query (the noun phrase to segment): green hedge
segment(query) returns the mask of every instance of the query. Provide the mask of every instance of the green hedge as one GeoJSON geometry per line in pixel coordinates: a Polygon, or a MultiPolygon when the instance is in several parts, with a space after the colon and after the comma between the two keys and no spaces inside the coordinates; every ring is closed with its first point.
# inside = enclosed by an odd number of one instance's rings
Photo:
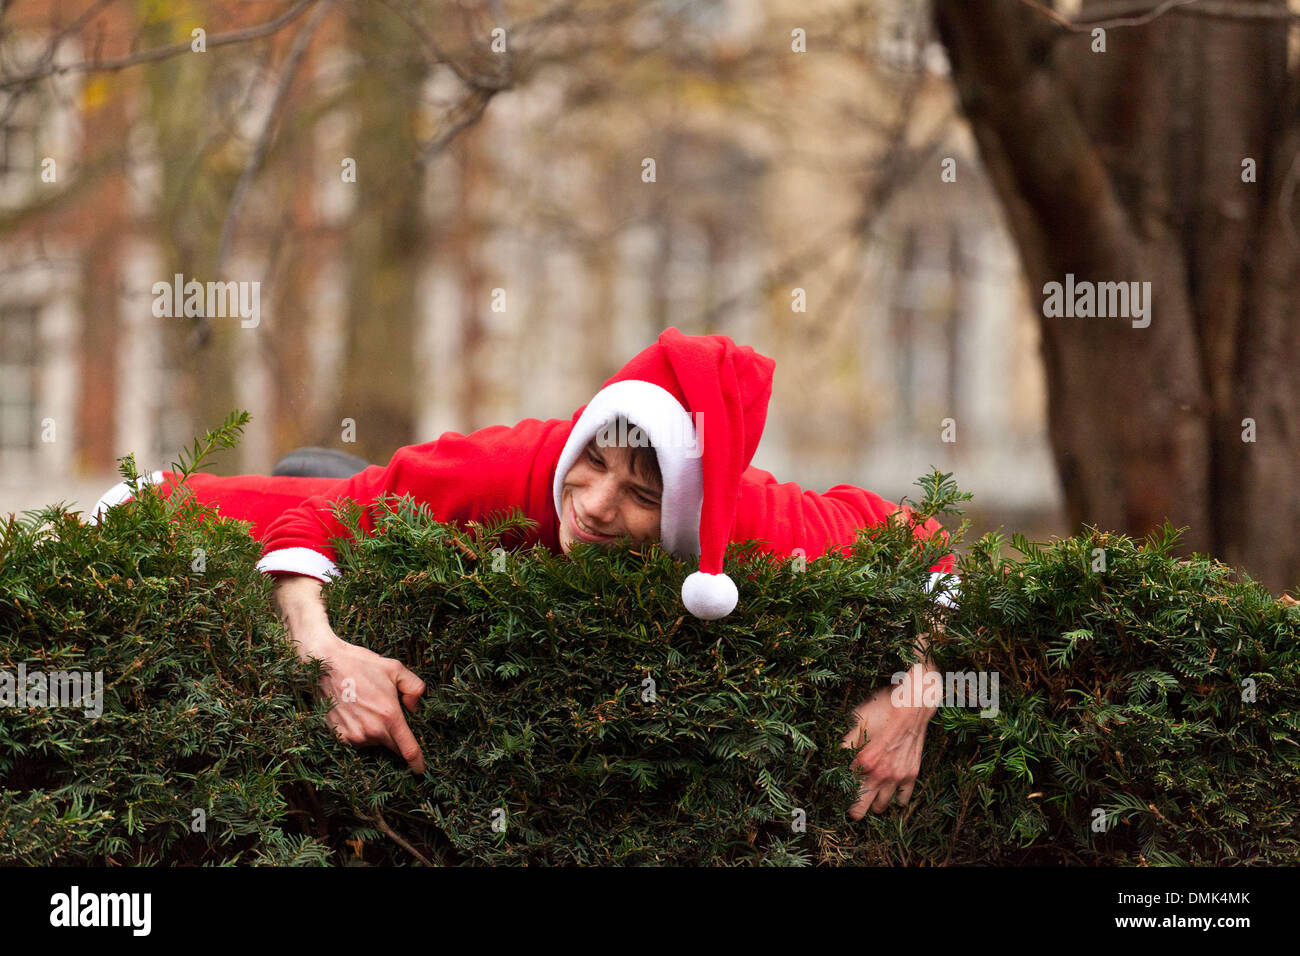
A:
{"type": "MultiPolygon", "coordinates": [[[[58,506],[7,523],[0,538],[0,670],[103,672],[103,716],[71,708],[0,708],[0,863],[129,864],[593,863],[604,864],[1247,864],[1300,862],[1299,608],[1208,558],[1177,559],[1173,530],[1141,542],[1095,531],[1045,546],[1014,539],[1021,557],[1006,561],[998,537],[976,540],[959,559],[963,601],[954,613],[938,608],[920,588],[940,551],[918,546],[902,524],[865,530],[850,557],[831,555],[800,568],[748,546],[732,546],[727,565],[743,596],[733,616],[707,623],[684,614],[678,592],[687,567],[654,548],[578,546],[569,557],[497,548],[522,518],[456,531],[407,500],[392,502],[378,534],[341,546],[342,579],[325,590],[337,634],[405,662],[429,684],[420,713],[407,717],[429,764],[421,779],[386,749],[354,749],[333,737],[313,692],[320,665],[298,663],[273,608],[245,526],[146,490],[93,527],[58,506]],[[914,633],[943,625],[933,653],[942,670],[998,674],[998,714],[945,706],[932,722],[913,802],[853,823],[844,814],[857,788],[840,743],[850,708],[904,667],[914,633]]],[[[944,474],[922,479],[918,516],[953,514],[964,497],[944,474]]],[[[232,442],[242,418],[209,435],[209,447],[232,442]]]]}

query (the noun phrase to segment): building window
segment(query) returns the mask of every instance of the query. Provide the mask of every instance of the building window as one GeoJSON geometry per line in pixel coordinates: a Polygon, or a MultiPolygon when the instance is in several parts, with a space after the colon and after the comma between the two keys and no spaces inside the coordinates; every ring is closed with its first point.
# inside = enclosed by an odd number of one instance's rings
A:
{"type": "MultiPolygon", "coordinates": [[[[19,209],[29,204],[44,190],[52,188],[51,183],[42,182],[43,162],[46,157],[59,161],[53,169],[61,186],[74,176],[75,160],[72,155],[76,140],[77,104],[80,79],[75,74],[66,73],[49,77],[29,85],[20,84],[10,90],[0,90],[0,209],[19,209]]],[[[0,30],[0,71],[10,75],[19,74],[34,66],[47,55],[48,40],[34,35],[21,35],[0,30]]],[[[55,66],[80,60],[79,45],[68,39],[59,43],[53,55],[55,66]]]]}
{"type": "Polygon", "coordinates": [[[30,119],[31,110],[26,107],[30,100],[15,100],[7,96],[0,104],[0,177],[7,177],[13,174],[31,173],[35,166],[35,143],[34,126],[30,119]]]}
{"type": "Polygon", "coordinates": [[[7,458],[30,455],[35,452],[38,440],[38,377],[42,359],[39,338],[39,310],[34,306],[11,306],[0,307],[0,454],[7,458]]]}
{"type": "Polygon", "coordinates": [[[0,94],[0,201],[9,208],[21,207],[34,192],[40,174],[37,144],[38,131],[35,119],[38,105],[34,96],[16,96],[0,94]]]}

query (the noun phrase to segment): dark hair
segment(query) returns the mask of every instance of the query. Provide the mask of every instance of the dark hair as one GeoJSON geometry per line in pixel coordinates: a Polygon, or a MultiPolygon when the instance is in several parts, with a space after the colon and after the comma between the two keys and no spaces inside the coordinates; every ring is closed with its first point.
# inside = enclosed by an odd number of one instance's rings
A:
{"type": "MultiPolygon", "coordinates": [[[[628,444],[631,453],[630,468],[634,476],[646,478],[662,490],[663,482],[656,452],[652,444],[628,444]]],[[[611,422],[610,429],[618,434],[630,434],[635,428],[645,436],[645,440],[649,443],[649,436],[637,426],[629,422],[625,416],[619,415],[611,422]]],[[[587,446],[597,445],[597,436],[593,436],[587,446]]]]}

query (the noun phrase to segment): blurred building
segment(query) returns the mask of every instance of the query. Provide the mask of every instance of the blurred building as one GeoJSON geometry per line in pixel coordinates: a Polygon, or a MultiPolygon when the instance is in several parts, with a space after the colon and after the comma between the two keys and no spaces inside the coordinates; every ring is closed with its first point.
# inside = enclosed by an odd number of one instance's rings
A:
{"type": "MultiPolygon", "coordinates": [[[[924,7],[908,0],[880,0],[865,18],[854,4],[714,2],[649,4],[626,26],[620,64],[549,61],[490,102],[482,117],[426,167],[417,196],[421,227],[413,342],[412,441],[530,417],[569,417],[624,361],[672,324],[689,333],[723,332],[778,361],[768,427],[755,464],[816,490],[849,481],[897,499],[932,464],[954,473],[984,516],[1055,530],[1060,495],[1046,440],[1044,387],[1035,326],[1012,244],[952,96],[942,52],[927,32],[924,7]],[[805,52],[793,51],[794,30],[805,29],[805,52]]],[[[0,100],[0,512],[67,499],[86,507],[114,477],[115,459],[132,450],[143,468],[163,467],[205,426],[196,413],[214,364],[180,321],[153,316],[153,283],[167,281],[190,236],[175,226],[177,134],[159,90],[133,69],[112,75],[67,73],[0,100]],[[52,202],[79,176],[93,181],[70,198],[52,202]],[[106,144],[120,146],[120,161],[94,159],[106,144]],[[45,160],[54,159],[57,182],[41,181],[45,160]]],[[[263,278],[259,327],[220,329],[235,399],[255,416],[239,454],[221,460],[221,472],[264,471],[294,444],[344,445],[338,409],[358,279],[346,236],[373,223],[340,169],[362,129],[360,108],[336,94],[368,68],[334,30],[320,31],[290,103],[311,120],[281,124],[288,145],[258,179],[223,276],[263,278]],[[272,265],[291,242],[291,268],[272,265]]],[[[278,75],[261,69],[189,92],[197,110],[215,95],[236,103],[240,127],[210,160],[233,185],[269,110],[278,75]]],[[[439,65],[422,80],[417,128],[432,136],[462,88],[452,69],[439,65]]],[[[9,31],[0,58],[7,76],[41,55],[48,37],[9,31]]],[[[72,36],[56,52],[69,63],[90,53],[72,36]]],[[[223,8],[223,29],[261,19],[223,8]]],[[[141,28],[120,18],[122,37],[141,28]]],[[[362,452],[382,461],[392,449],[362,452]]]]}

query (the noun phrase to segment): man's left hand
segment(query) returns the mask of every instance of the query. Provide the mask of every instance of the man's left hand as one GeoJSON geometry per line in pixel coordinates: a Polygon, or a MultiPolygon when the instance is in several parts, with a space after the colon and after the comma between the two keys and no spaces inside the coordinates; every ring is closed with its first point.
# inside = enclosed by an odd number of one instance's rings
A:
{"type": "Polygon", "coordinates": [[[842,747],[858,751],[851,764],[863,778],[859,798],[849,810],[849,818],[860,820],[869,809],[877,813],[885,812],[896,793],[900,806],[908,803],[919,771],[926,729],[937,708],[911,705],[912,700],[922,698],[919,693],[913,696],[913,682],[919,683],[926,670],[925,665],[919,663],[910,668],[901,685],[881,687],[853,710],[853,725],[843,740],[842,747]],[[891,697],[897,691],[905,705],[896,705],[891,697]]]}

